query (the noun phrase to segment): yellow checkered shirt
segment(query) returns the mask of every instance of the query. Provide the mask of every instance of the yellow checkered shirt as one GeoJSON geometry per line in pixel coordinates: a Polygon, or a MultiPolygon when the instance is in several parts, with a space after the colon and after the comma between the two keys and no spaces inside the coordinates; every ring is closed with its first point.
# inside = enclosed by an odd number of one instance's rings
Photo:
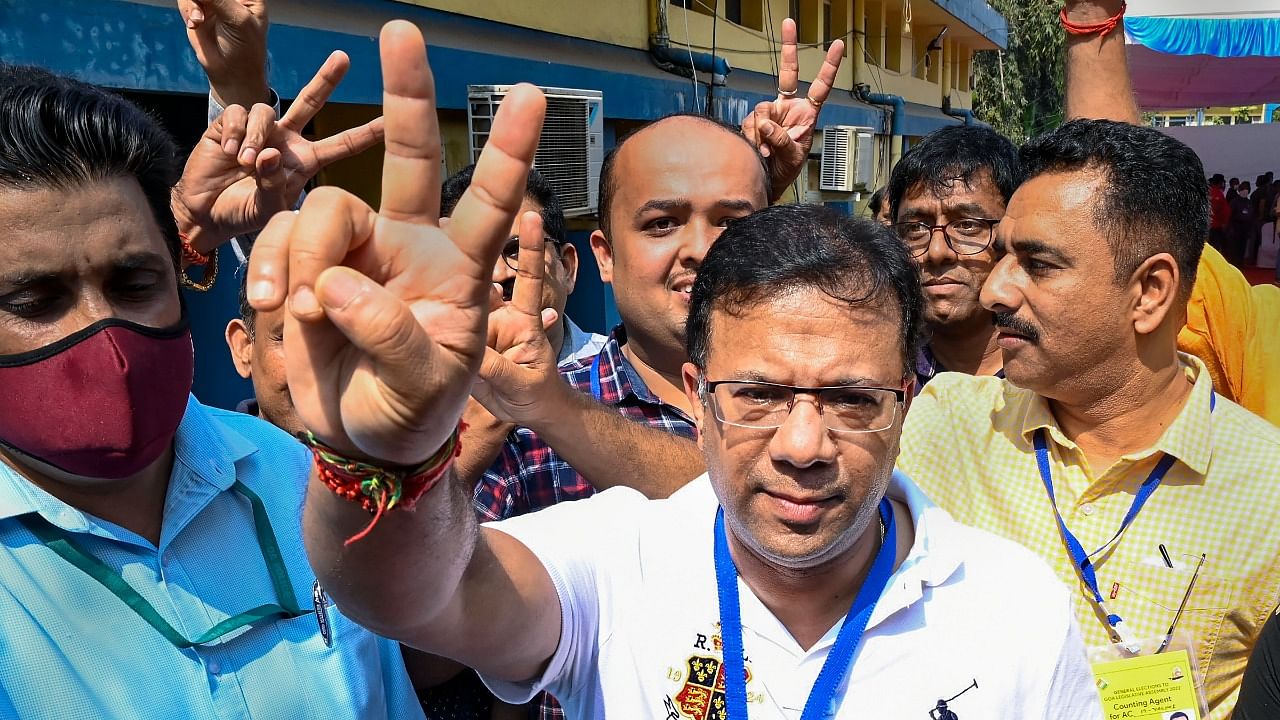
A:
{"type": "Polygon", "coordinates": [[[1120,616],[1132,638],[1163,636],[1173,619],[1201,553],[1208,555],[1177,629],[1192,634],[1198,667],[1206,674],[1205,691],[1213,720],[1226,720],[1233,710],[1249,654],[1264,623],[1280,599],[1280,430],[1221,396],[1210,413],[1212,382],[1199,359],[1183,354],[1182,360],[1195,384],[1186,405],[1153,448],[1124,457],[1096,478],[1078,447],[1061,432],[1045,400],[1002,379],[946,373],[938,375],[915,400],[907,416],[899,465],[935,502],[964,522],[1018,542],[1041,555],[1069,586],[1081,589],[1076,613],[1087,645],[1109,644],[1107,627],[1075,570],[1060,535],[1036,461],[1032,438],[1043,427],[1049,440],[1054,489],[1063,519],[1089,553],[1099,548],[1115,534],[1132,503],[1134,494],[1165,452],[1178,459],[1121,539],[1107,552],[1094,557],[1100,590],[1110,611],[1120,616]],[[1163,542],[1176,568],[1169,570],[1158,550],[1163,542]]]}

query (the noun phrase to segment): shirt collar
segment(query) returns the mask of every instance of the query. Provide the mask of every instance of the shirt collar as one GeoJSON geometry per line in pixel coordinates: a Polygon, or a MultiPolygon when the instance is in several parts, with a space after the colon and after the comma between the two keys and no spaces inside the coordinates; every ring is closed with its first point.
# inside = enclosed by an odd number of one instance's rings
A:
{"type": "Polygon", "coordinates": [[[928,344],[925,343],[920,346],[915,363],[915,372],[917,376],[917,392],[931,379],[940,372],[946,371],[941,366],[928,344]]]}
{"type": "Polygon", "coordinates": [[[895,470],[886,494],[889,498],[898,500],[907,506],[913,527],[913,543],[906,557],[890,579],[869,620],[868,627],[874,626],[900,610],[911,606],[923,596],[924,588],[943,584],[952,578],[961,568],[966,550],[961,539],[955,533],[956,521],[944,510],[934,504],[906,474],[895,470]]]}
{"type": "Polygon", "coordinates": [[[597,339],[599,336],[584,331],[566,315],[564,319],[564,336],[557,363],[562,366],[583,357],[589,357],[599,351],[600,344],[597,339]]]}
{"type": "MultiPolygon", "coordinates": [[[[1214,391],[1211,378],[1203,362],[1195,356],[1179,353],[1179,360],[1186,375],[1193,383],[1193,387],[1184,406],[1171,424],[1151,448],[1124,456],[1124,460],[1136,460],[1160,452],[1173,456],[1198,475],[1206,475],[1212,457],[1211,402],[1214,391]]],[[[1066,437],[1058,425],[1045,398],[1025,390],[1019,390],[1026,396],[1021,425],[1022,436],[1030,443],[1035,432],[1044,428],[1055,443],[1063,447],[1076,448],[1075,443],[1066,437]]]]}
{"type": "MultiPolygon", "coordinates": [[[[210,497],[231,487],[236,478],[235,462],[258,450],[255,444],[221,424],[216,426],[206,410],[193,396],[189,396],[186,410],[175,437],[175,459],[166,499],[165,514],[166,533],[171,520],[186,525],[186,519],[169,517],[177,504],[190,506],[189,499],[194,496],[210,497]]],[[[51,523],[71,532],[90,532],[113,537],[88,516],[30,482],[7,464],[0,463],[0,520],[31,513],[38,513],[51,523]]]]}
{"type": "Polygon", "coordinates": [[[633,397],[645,403],[653,405],[665,405],[659,397],[652,393],[620,348],[627,340],[625,327],[620,324],[611,332],[608,340],[592,365],[591,372],[598,373],[602,397],[597,399],[612,405],[619,405],[629,397],[633,397]]]}

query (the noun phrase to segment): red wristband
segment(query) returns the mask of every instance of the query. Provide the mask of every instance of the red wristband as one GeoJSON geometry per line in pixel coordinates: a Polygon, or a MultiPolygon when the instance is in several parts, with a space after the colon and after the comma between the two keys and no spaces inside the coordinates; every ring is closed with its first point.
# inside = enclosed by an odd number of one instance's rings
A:
{"type": "Polygon", "coordinates": [[[1096,34],[1104,37],[1113,31],[1122,21],[1127,8],[1126,4],[1122,3],[1119,12],[1115,15],[1102,22],[1088,24],[1074,23],[1068,19],[1065,6],[1060,12],[1060,21],[1063,27],[1071,35],[1084,36],[1096,34]]]}
{"type": "Polygon", "coordinates": [[[178,236],[182,244],[183,261],[188,265],[205,266],[209,264],[211,256],[199,252],[191,244],[189,236],[180,232],[178,236]]]}

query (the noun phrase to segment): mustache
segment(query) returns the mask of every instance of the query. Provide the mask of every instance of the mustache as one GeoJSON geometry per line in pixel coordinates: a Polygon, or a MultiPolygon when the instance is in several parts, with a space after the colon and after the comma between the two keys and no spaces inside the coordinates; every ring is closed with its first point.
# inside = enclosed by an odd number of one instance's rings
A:
{"type": "Polygon", "coordinates": [[[692,270],[679,273],[668,278],[666,285],[666,289],[671,290],[678,284],[682,283],[687,280],[691,284],[696,280],[697,272],[696,270],[692,270]]]}
{"type": "Polygon", "coordinates": [[[1022,336],[1031,342],[1038,342],[1040,338],[1040,332],[1037,327],[1011,313],[1000,312],[993,314],[993,323],[999,330],[1022,336]]]}

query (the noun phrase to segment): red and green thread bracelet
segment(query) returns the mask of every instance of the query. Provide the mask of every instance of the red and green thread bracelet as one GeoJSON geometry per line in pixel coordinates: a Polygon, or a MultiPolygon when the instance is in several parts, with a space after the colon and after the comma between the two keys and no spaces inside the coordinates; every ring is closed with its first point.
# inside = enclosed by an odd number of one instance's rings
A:
{"type": "Polygon", "coordinates": [[[466,423],[460,423],[441,448],[422,464],[403,470],[394,470],[345,457],[309,432],[300,433],[300,438],[313,454],[318,475],[327,487],[340,497],[358,504],[373,516],[369,526],[343,543],[348,546],[366,537],[378,523],[384,513],[399,507],[411,510],[419,498],[435,486],[446,474],[453,461],[461,452],[460,433],[466,429],[466,423]]]}

